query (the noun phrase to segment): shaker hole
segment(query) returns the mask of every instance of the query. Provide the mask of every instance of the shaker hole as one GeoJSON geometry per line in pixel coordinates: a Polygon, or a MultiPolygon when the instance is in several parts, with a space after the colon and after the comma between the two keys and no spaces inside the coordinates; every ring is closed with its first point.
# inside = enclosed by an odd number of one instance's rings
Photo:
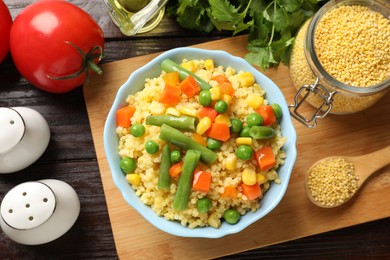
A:
{"type": "Polygon", "coordinates": [[[28,219],[31,221],[33,221],[34,218],[32,217],[34,216],[30,216],[28,219]]]}
{"type": "Polygon", "coordinates": [[[23,192],[22,195],[25,196],[28,194],[25,192],[23,192]]]}
{"type": "Polygon", "coordinates": [[[49,199],[45,198],[44,197],[43,202],[47,203],[45,202],[48,202],[48,200],[49,199]]]}
{"type": "Polygon", "coordinates": [[[7,211],[11,214],[14,212],[12,211],[14,210],[10,209],[7,211]]]}
{"type": "Polygon", "coordinates": [[[25,205],[27,209],[28,208],[30,207],[30,204],[27,204],[25,205]]]}
{"type": "Polygon", "coordinates": [[[12,125],[16,122],[13,120],[11,120],[10,123],[12,125]]]}

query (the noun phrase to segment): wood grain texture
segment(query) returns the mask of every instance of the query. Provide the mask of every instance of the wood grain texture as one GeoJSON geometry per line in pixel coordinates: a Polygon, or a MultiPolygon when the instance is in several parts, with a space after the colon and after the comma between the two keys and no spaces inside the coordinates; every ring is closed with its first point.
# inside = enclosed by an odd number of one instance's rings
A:
{"type": "MultiPolygon", "coordinates": [[[[117,90],[133,71],[152,59],[156,54],[148,55],[105,64],[104,69],[107,73],[102,77],[94,77],[91,85],[83,88],[101,175],[117,249],[119,257],[159,257],[152,253],[151,248],[161,248],[161,259],[167,257],[177,259],[184,255],[190,258],[212,258],[312,235],[383,218],[390,216],[390,208],[386,206],[390,198],[390,193],[386,192],[390,185],[390,167],[385,168],[366,185],[364,189],[355,200],[337,209],[321,209],[311,204],[304,193],[303,182],[305,173],[311,164],[320,158],[332,155],[355,155],[376,150],[390,143],[390,132],[383,129],[390,129],[390,116],[379,117],[376,115],[389,115],[390,105],[387,101],[388,95],[373,107],[361,113],[345,116],[331,115],[322,120],[315,129],[309,129],[294,121],[298,136],[298,156],[286,195],[276,209],[262,219],[240,233],[214,240],[175,237],[159,230],[142,218],[137,212],[127,205],[113,183],[104,153],[102,137],[104,122],[117,90]]],[[[225,50],[236,56],[244,56],[246,43],[245,35],[202,44],[196,47],[225,50]]],[[[265,72],[281,89],[288,103],[292,103],[295,92],[286,67],[281,66],[277,69],[272,69],[265,72]]]]}

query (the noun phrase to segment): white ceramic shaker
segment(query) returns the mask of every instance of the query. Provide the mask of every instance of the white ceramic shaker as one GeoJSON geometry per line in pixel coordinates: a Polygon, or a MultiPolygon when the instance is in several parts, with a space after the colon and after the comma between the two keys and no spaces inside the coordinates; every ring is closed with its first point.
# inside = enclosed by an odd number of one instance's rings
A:
{"type": "Polygon", "coordinates": [[[34,110],[26,107],[0,107],[0,174],[5,173],[12,173],[24,169],[36,161],[43,153],[46,149],[50,139],[50,130],[48,124],[41,114],[34,110]]]}
{"type": "Polygon", "coordinates": [[[62,181],[51,179],[45,179],[45,180],[25,182],[14,187],[6,194],[1,203],[0,210],[1,215],[0,220],[0,224],[1,228],[6,235],[15,242],[27,245],[35,245],[47,243],[58,238],[68,231],[77,220],[80,210],[80,202],[76,192],[71,186],[62,181]]]}

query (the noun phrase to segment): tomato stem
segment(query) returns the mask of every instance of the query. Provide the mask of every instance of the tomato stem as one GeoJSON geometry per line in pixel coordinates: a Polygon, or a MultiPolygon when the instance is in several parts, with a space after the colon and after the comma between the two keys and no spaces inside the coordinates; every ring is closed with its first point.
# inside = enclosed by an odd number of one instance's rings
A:
{"type": "Polygon", "coordinates": [[[101,75],[102,75],[103,71],[100,67],[91,60],[87,60],[87,62],[88,68],[95,72],[96,74],[101,75]]]}
{"type": "Polygon", "coordinates": [[[97,63],[98,62],[104,57],[104,55],[102,47],[98,45],[95,45],[89,52],[85,54],[80,48],[71,42],[67,41],[65,41],[65,43],[70,45],[75,48],[76,51],[81,55],[82,59],[82,65],[80,69],[74,73],[64,76],[58,77],[47,75],[48,78],[56,80],[60,80],[76,78],[85,72],[86,74],[86,81],[88,84],[89,80],[89,70],[91,70],[99,75],[103,74],[103,70],[94,62],[97,58],[98,59],[97,63]]]}

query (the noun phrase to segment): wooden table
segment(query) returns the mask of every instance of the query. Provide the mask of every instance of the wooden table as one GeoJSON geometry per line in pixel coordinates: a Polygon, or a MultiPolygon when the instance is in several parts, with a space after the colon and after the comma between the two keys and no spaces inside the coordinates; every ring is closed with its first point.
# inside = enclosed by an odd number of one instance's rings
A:
{"type": "MultiPolygon", "coordinates": [[[[43,92],[32,86],[19,75],[9,56],[0,66],[0,107],[23,106],[33,108],[42,114],[48,122],[51,130],[51,138],[48,149],[37,162],[20,172],[6,175],[0,175],[0,201],[12,187],[22,182],[50,178],[62,180],[70,184],[77,192],[81,202],[80,216],[74,226],[62,237],[47,244],[36,246],[27,246],[18,244],[10,240],[1,231],[0,236],[0,259],[39,259],[62,258],[67,259],[90,258],[94,259],[98,258],[113,259],[118,258],[115,247],[101,181],[82,89],[80,88],[63,95],[56,95],[43,92]]],[[[281,259],[285,258],[314,259],[328,259],[336,257],[347,259],[390,259],[390,217],[372,222],[278,244],[222,257],[226,259],[281,259]]],[[[104,30],[106,39],[105,51],[107,55],[104,63],[167,50],[172,48],[190,45],[230,37],[230,33],[201,34],[179,28],[175,22],[167,18],[152,32],[131,38],[123,36],[110,20],[101,0],[88,1],[73,0],[74,3],[90,13],[104,30]]],[[[4,0],[11,10],[13,18],[32,0],[4,0]]]]}

